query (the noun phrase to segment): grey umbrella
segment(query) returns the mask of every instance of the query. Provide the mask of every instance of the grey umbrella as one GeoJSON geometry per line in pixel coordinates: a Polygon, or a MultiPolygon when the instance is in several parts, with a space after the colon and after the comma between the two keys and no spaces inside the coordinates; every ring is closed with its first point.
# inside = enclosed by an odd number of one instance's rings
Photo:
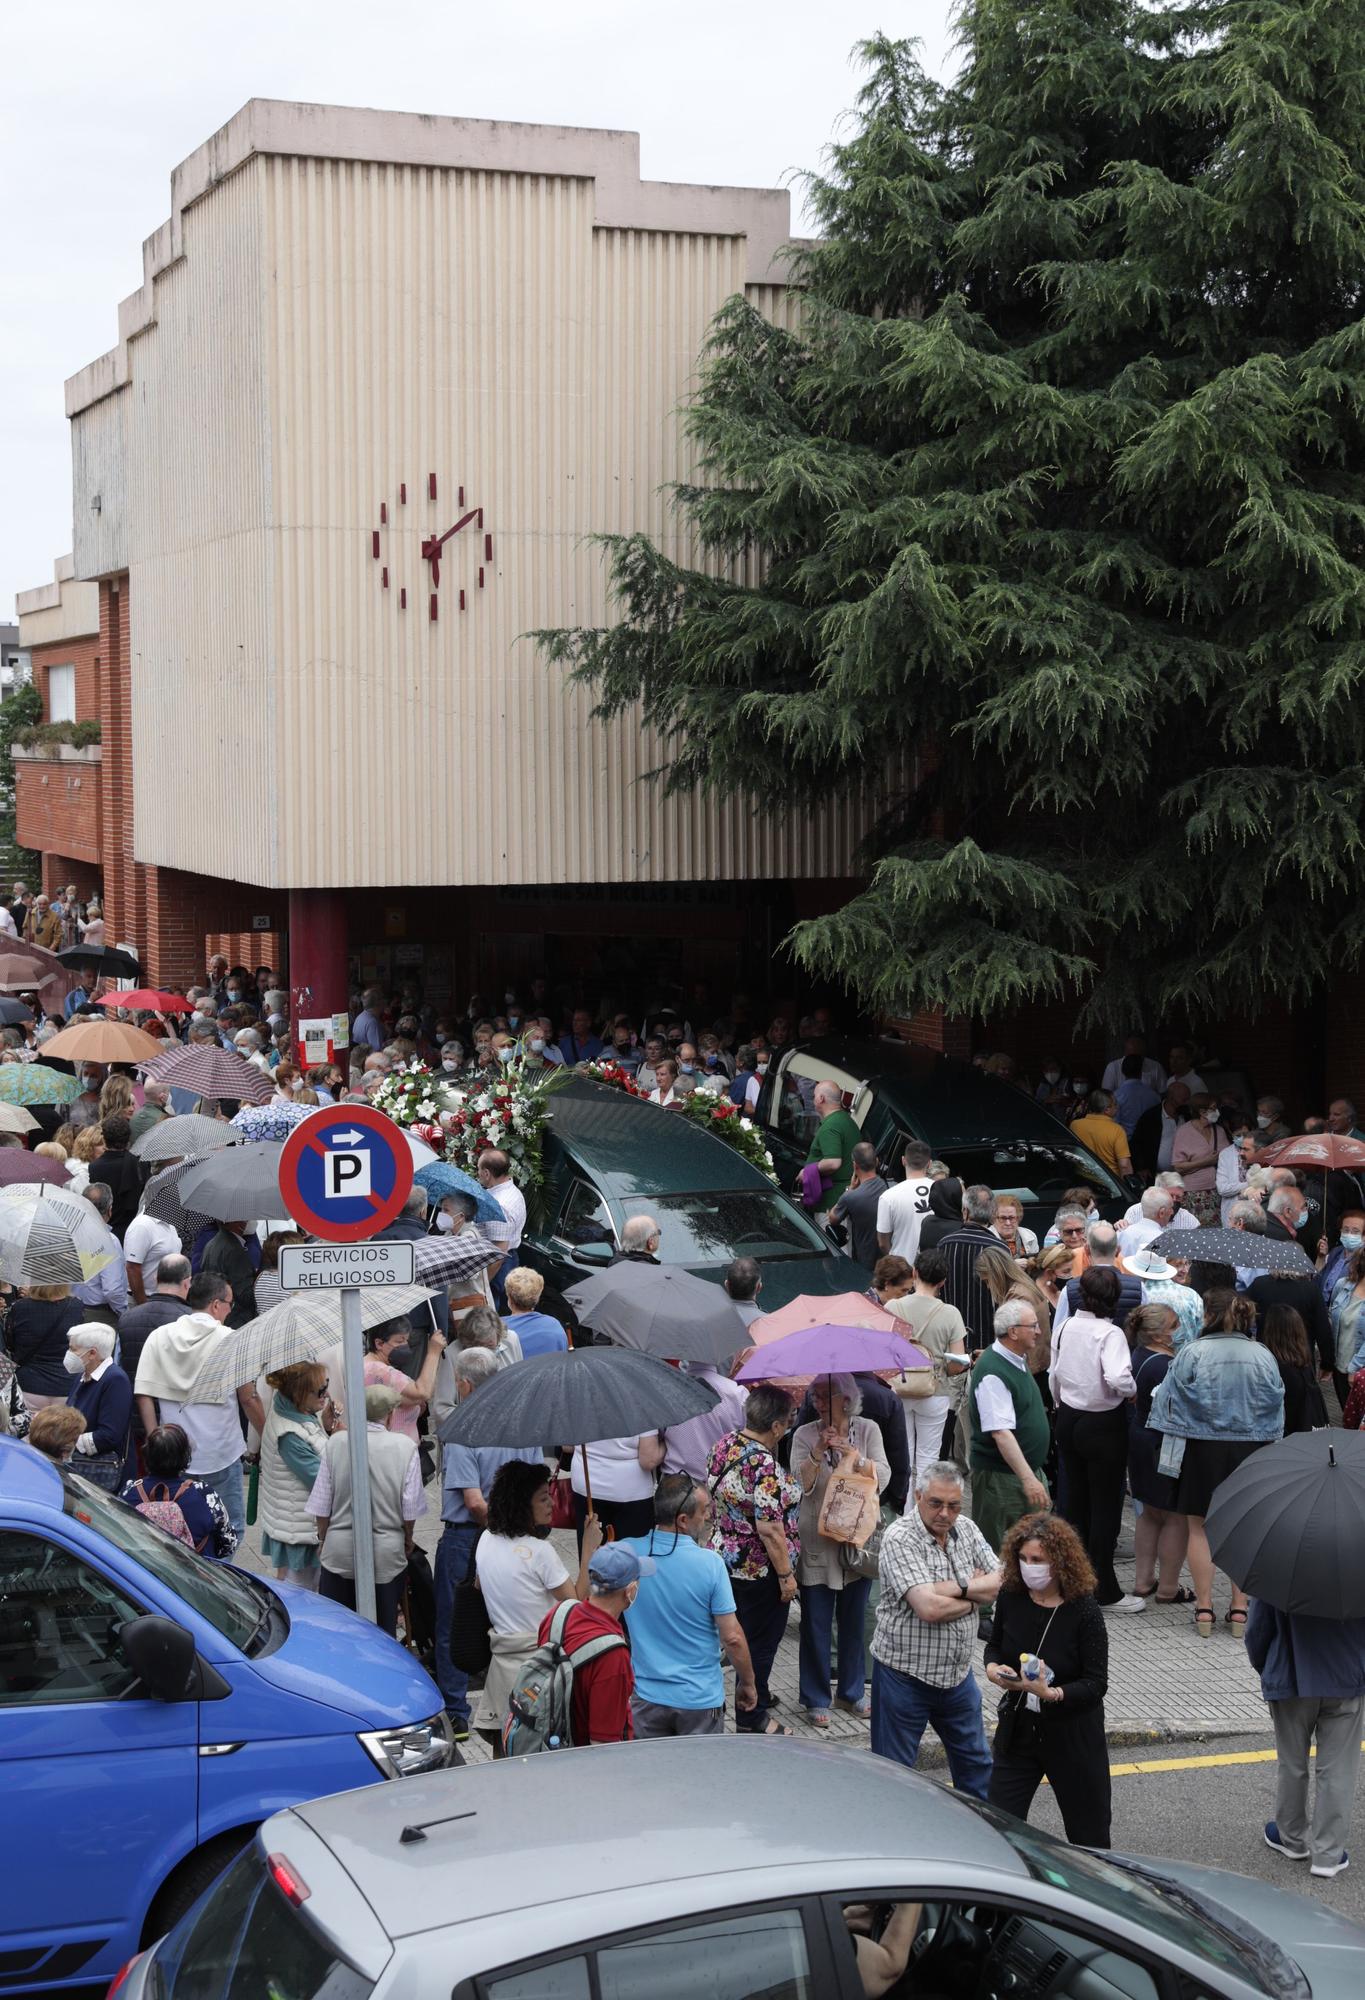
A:
{"type": "Polygon", "coordinates": [[[1285,1438],[1258,1449],[1218,1486],[1205,1523],[1215,1562],[1244,1590],[1283,1611],[1338,1620],[1365,1617],[1365,1567],[1359,1555],[1365,1544],[1365,1433],[1318,1429],[1285,1438]]]}
{"type": "Polygon", "coordinates": [[[609,1438],[628,1437],[682,1423],[713,1408],[719,1400],[714,1391],[651,1356],[629,1350],[593,1347],[533,1356],[493,1376],[457,1406],[441,1424],[437,1433],[444,1443],[472,1446],[534,1446],[547,1442],[584,1446],[585,1487],[587,1483],[586,1444],[609,1438]]]}
{"type": "Polygon", "coordinates": [[[141,1206],[142,1211],[176,1229],[180,1235],[187,1250],[203,1228],[216,1219],[206,1213],[188,1209],[180,1199],[179,1188],[181,1180],[209,1154],[189,1157],[165,1168],[151,1177],[144,1190],[141,1206]]]}
{"type": "Polygon", "coordinates": [[[275,1141],[256,1141],[220,1150],[197,1162],[178,1180],[177,1193],[184,1208],[222,1221],[283,1214],[286,1210],[279,1184],[279,1163],[284,1147],[275,1141]]]}
{"type": "Polygon", "coordinates": [[[1297,1243],[1249,1231],[1210,1227],[1194,1229],[1167,1228],[1146,1247],[1167,1258],[1176,1258],[1183,1262],[1204,1261],[1290,1276],[1312,1276],[1314,1265],[1297,1243]]]}
{"type": "Polygon", "coordinates": [[[141,1135],[129,1148],[135,1156],[148,1162],[178,1160],[209,1153],[240,1142],[241,1136],[229,1123],[193,1113],[161,1119],[141,1135]]]}
{"type": "Polygon", "coordinates": [[[566,1294],[567,1301],[598,1337],[669,1360],[721,1363],[752,1343],[735,1306],[723,1289],[682,1269],[626,1259],[575,1284],[566,1294]]]}

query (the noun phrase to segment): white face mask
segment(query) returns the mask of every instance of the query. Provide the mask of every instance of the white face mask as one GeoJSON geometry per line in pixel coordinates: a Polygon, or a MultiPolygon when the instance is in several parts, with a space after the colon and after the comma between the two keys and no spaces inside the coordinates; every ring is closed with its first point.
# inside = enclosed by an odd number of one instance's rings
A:
{"type": "Polygon", "coordinates": [[[545,1045],[543,1038],[537,1037],[532,1037],[529,1042],[529,1047],[532,1053],[537,1055],[543,1052],[545,1045]]]}
{"type": "Polygon", "coordinates": [[[1215,1124],[1219,1123],[1220,1113],[1219,1108],[1215,1107],[1208,1110],[1205,1115],[1208,1123],[1215,1124]]]}
{"type": "Polygon", "coordinates": [[[1044,1072],[1044,1080],[1050,1085],[1055,1085],[1060,1079],[1060,1072],[1056,1069],[1049,1069],[1044,1072]]]}
{"type": "Polygon", "coordinates": [[[460,1065],[455,1059],[445,1058],[442,1063],[443,1070],[447,1073],[455,1073],[458,1069],[460,1065]]]}
{"type": "Polygon", "coordinates": [[[514,1057],[515,1051],[513,1047],[509,1046],[502,1046],[497,1051],[498,1057],[501,1062],[505,1064],[510,1064],[514,1057]]]}
{"type": "Polygon", "coordinates": [[[1087,1088],[1085,1080],[1073,1078],[1072,1083],[1073,1094],[1080,1096],[1085,1093],[1087,1088]]]}
{"type": "Polygon", "coordinates": [[[439,1232],[450,1233],[454,1230],[454,1220],[447,1211],[441,1211],[438,1215],[436,1225],[439,1232]]]}
{"type": "Polygon", "coordinates": [[[84,1374],[84,1365],[82,1356],[68,1347],[63,1357],[63,1364],[65,1371],[70,1375],[78,1377],[84,1374]]]}
{"type": "Polygon", "coordinates": [[[1026,1588],[1032,1591],[1045,1591],[1051,1586],[1053,1579],[1053,1572],[1050,1564],[1043,1562],[1034,1562],[1021,1560],[1019,1564],[1020,1577],[1026,1588]]]}
{"type": "Polygon", "coordinates": [[[1267,1129],[1272,1122],[1271,1116],[1264,1114],[1258,1114],[1256,1120],[1258,1128],[1263,1129],[1267,1129]]]}

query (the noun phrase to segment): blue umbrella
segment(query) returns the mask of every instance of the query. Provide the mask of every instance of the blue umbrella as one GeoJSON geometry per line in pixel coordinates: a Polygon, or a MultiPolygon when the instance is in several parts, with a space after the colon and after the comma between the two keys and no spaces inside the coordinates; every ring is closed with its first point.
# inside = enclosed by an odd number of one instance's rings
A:
{"type": "Polygon", "coordinates": [[[437,1161],[419,1169],[414,1175],[415,1182],[424,1188],[435,1203],[452,1194],[465,1194],[477,1203],[474,1219],[477,1223],[505,1221],[504,1211],[494,1197],[487,1193],[473,1177],[447,1162],[437,1161]]]}

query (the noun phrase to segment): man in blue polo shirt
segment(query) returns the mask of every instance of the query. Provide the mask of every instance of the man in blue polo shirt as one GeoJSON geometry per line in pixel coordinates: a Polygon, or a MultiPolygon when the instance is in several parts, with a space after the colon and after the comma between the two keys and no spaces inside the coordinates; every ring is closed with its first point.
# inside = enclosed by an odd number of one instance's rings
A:
{"type": "Polygon", "coordinates": [[[655,1494],[656,1527],[649,1536],[626,1541],[623,1546],[653,1560],[654,1570],[641,1576],[637,1597],[625,1616],[635,1675],[632,1709],[635,1737],[723,1734],[725,1694],[717,1638],[736,1670],[736,1708],[750,1711],[756,1704],[756,1690],[747,1642],[738,1621],[729,1577],[721,1556],[701,1544],[709,1538],[713,1519],[710,1492],[685,1473],[665,1475],[655,1494]]]}

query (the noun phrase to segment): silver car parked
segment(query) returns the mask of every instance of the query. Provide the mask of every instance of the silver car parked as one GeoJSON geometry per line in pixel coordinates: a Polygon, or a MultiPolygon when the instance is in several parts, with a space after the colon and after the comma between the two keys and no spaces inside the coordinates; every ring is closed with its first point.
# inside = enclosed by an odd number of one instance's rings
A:
{"type": "Polygon", "coordinates": [[[1365,1987],[1365,1930],[1306,1899],[1230,1873],[1076,1849],[860,1750],[746,1738],[658,1740],[501,1762],[303,1804],[269,1818],[219,1883],[126,1976],[119,2000],[696,2000],[862,2000],[874,1994],[997,2000],[1356,2000],[1365,1987]]]}

